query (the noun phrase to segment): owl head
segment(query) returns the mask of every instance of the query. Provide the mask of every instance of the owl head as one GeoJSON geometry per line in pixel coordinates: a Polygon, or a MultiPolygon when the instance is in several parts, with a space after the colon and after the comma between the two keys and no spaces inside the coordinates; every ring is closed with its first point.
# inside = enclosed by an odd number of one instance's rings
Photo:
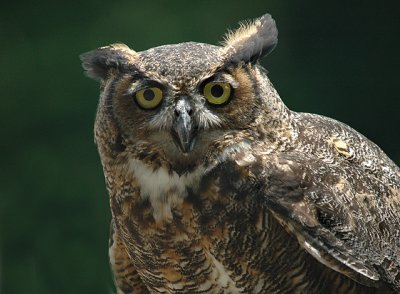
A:
{"type": "Polygon", "coordinates": [[[243,23],[236,31],[228,33],[223,44],[219,46],[192,42],[160,46],[137,53],[124,44],[115,44],[99,48],[81,55],[83,66],[88,76],[101,82],[101,96],[96,125],[96,139],[98,143],[107,145],[111,153],[120,148],[143,160],[148,159],[153,162],[158,159],[168,162],[176,171],[203,160],[207,153],[221,145],[226,139],[240,141],[246,136],[242,135],[252,129],[268,111],[265,109],[273,109],[273,103],[268,100],[272,95],[273,89],[257,60],[271,52],[277,43],[277,29],[274,21],[268,13],[252,22],[243,23]]]}

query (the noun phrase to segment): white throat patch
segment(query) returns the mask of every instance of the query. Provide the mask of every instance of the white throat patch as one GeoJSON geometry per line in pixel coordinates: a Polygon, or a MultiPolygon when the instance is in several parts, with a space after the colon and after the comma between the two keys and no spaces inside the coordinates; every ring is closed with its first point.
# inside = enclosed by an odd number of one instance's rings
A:
{"type": "Polygon", "coordinates": [[[189,187],[194,190],[196,190],[202,177],[206,172],[203,165],[198,166],[196,169],[189,173],[186,173],[180,176],[174,171],[171,173],[163,167],[154,170],[151,166],[147,165],[136,159],[130,159],[129,167],[134,174],[140,186],[140,194],[143,200],[148,198],[153,208],[153,215],[156,221],[161,221],[165,219],[171,219],[172,215],[171,208],[181,203],[186,198],[188,193],[187,188],[189,187]]]}

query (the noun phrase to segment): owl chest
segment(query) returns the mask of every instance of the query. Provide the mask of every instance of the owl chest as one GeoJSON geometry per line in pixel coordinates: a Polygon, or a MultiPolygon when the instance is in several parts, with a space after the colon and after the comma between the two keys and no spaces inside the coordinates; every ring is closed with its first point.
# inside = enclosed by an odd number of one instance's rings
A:
{"type": "Polygon", "coordinates": [[[163,167],[154,168],[145,164],[138,160],[132,159],[130,162],[130,168],[128,172],[133,174],[138,190],[138,203],[148,203],[154,222],[159,224],[171,222],[173,219],[173,211],[178,211],[183,209],[184,202],[190,192],[198,189],[200,182],[205,170],[204,166],[199,166],[191,172],[179,175],[174,171],[168,170],[163,167]]]}
{"type": "MultiPolygon", "coordinates": [[[[240,195],[234,188],[228,189],[221,184],[221,180],[214,176],[210,177],[204,176],[204,171],[202,167],[182,177],[159,170],[153,170],[139,164],[135,166],[135,177],[138,187],[138,198],[130,202],[130,209],[117,217],[128,250],[134,261],[136,269],[142,273],[145,284],[155,291],[176,290],[183,286],[189,293],[206,292],[218,292],[222,290],[229,293],[248,292],[256,287],[259,281],[249,279],[246,285],[238,282],[243,275],[247,275],[252,261],[245,257],[251,253],[260,252],[256,256],[267,250],[267,214],[249,195],[240,195]]],[[[258,266],[253,270],[263,272],[258,266]]]]}
{"type": "MultiPolygon", "coordinates": [[[[183,177],[169,173],[165,170],[150,169],[139,164],[135,166],[135,182],[134,197],[125,197],[119,206],[114,206],[114,216],[125,244],[135,268],[140,274],[146,286],[154,292],[176,293],[183,289],[189,293],[236,293],[267,292],[277,286],[277,276],[291,287],[291,280],[287,278],[287,273],[307,272],[302,261],[304,254],[300,252],[297,244],[269,214],[267,208],[262,206],[260,201],[250,189],[243,193],[243,187],[237,180],[234,171],[229,178],[217,174],[205,175],[203,168],[183,177]]],[[[305,289],[311,286],[304,283],[305,289]]]]}

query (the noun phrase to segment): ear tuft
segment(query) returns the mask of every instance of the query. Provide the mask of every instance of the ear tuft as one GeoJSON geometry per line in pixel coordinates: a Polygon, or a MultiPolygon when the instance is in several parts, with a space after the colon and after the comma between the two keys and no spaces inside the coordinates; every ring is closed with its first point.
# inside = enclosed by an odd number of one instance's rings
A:
{"type": "Polygon", "coordinates": [[[244,62],[251,62],[253,63],[273,50],[277,44],[278,40],[278,31],[275,22],[270,14],[266,14],[261,17],[253,21],[242,22],[237,30],[228,32],[224,39],[223,48],[224,52],[226,55],[225,64],[244,62]]]}
{"type": "Polygon", "coordinates": [[[80,55],[80,60],[81,58],[83,68],[86,70],[86,74],[91,78],[98,80],[105,80],[107,77],[111,69],[115,69],[120,72],[124,72],[133,67],[133,63],[137,58],[137,53],[124,44],[111,44],[111,45],[103,47],[84,53],[80,55]]]}

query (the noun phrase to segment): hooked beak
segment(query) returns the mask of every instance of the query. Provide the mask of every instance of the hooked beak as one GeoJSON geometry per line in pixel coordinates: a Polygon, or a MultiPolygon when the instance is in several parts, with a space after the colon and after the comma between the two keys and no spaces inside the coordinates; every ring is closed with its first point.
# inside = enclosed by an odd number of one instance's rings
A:
{"type": "Polygon", "coordinates": [[[193,149],[194,145],[195,126],[191,116],[192,116],[193,111],[191,107],[187,98],[184,98],[179,100],[176,106],[175,111],[175,120],[173,126],[172,135],[176,143],[179,147],[183,153],[187,153],[193,149]]]}

